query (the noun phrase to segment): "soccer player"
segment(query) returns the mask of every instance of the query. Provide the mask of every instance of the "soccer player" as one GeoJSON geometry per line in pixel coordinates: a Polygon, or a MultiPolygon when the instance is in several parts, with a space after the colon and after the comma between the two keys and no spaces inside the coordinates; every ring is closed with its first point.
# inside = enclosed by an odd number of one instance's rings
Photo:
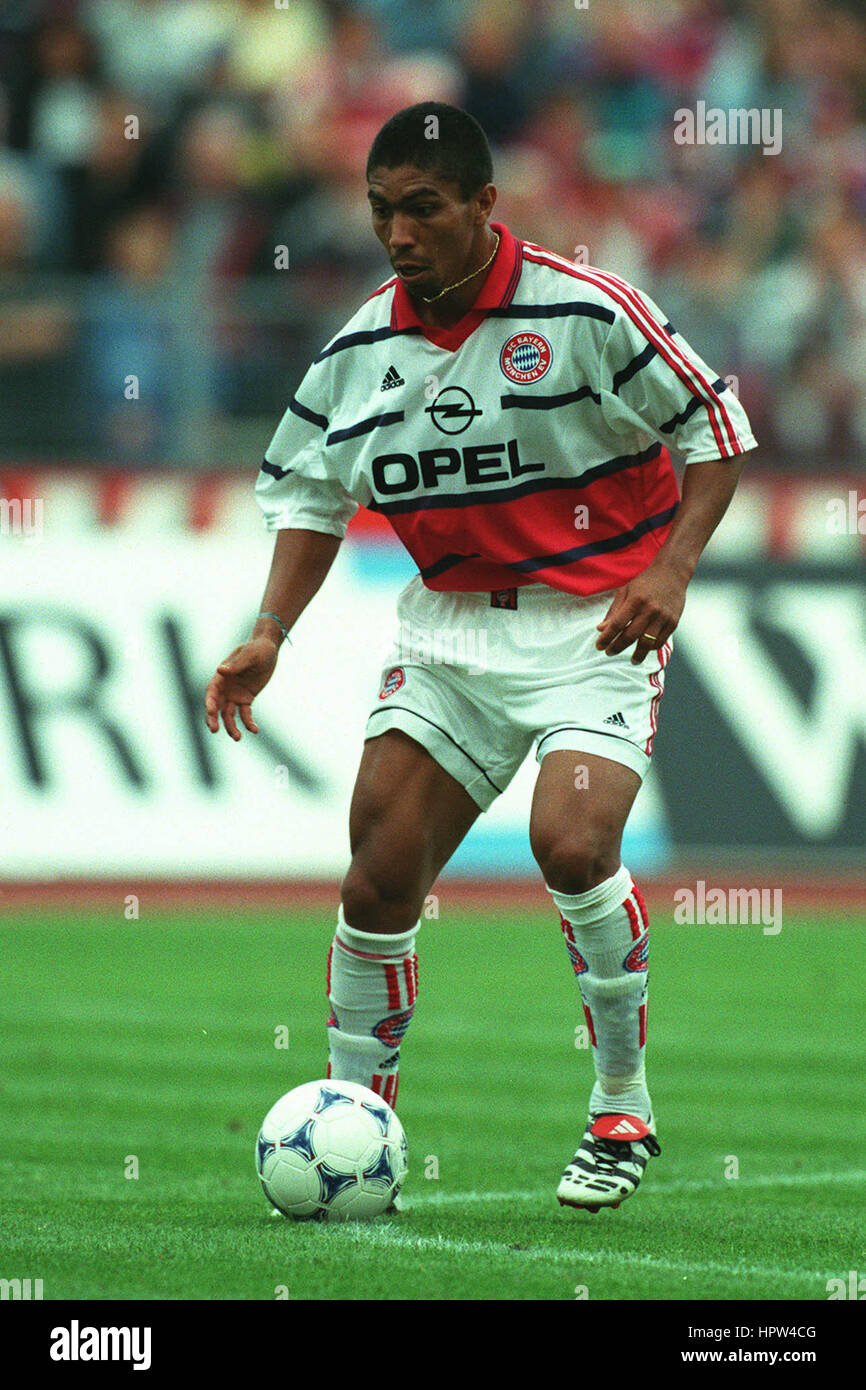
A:
{"type": "MultiPolygon", "coordinates": [[[[237,722],[257,733],[251,703],[270,678],[286,635],[322,584],[358,504],[384,513],[419,568],[397,601],[399,628],[369,720],[350,812],[351,854],[328,963],[330,1076],[364,1083],[393,1104],[397,1093],[400,1044],[413,1016],[418,984],[416,933],[425,896],[475,820],[502,793],[534,744],[539,769],[530,816],[530,844],[558,913],[582,1000],[596,1070],[584,1135],[556,1190],[561,1203],[592,1210],[617,1205],[637,1189],[649,1156],[660,1153],[645,1071],[648,929],[646,902],[620,857],[622,830],[650,762],[672,639],[699,556],[727,508],[754,438],[741,405],[646,295],[611,273],[570,262],[490,221],[496,198],[490,152],[483,130],[466,112],[434,101],[397,112],[375,137],[366,168],[372,226],[394,271],[313,361],[268,448],[255,491],[269,527],[277,532],[272,567],[252,636],[219,666],[205,694],[207,727],[241,738],[237,722]],[[667,445],[687,459],[681,498],[667,445]]],[[[483,981],[483,940],[474,945],[483,981]]]]}

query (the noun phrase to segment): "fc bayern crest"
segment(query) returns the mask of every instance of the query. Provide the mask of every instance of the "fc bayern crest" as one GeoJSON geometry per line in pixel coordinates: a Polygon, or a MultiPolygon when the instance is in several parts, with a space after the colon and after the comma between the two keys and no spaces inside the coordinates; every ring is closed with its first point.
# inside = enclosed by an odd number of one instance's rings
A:
{"type": "Polygon", "coordinates": [[[405,674],[402,667],[398,667],[390,669],[386,676],[378,698],[383,700],[394,693],[401,688],[405,680],[405,674]]]}
{"type": "Polygon", "coordinates": [[[552,357],[552,349],[544,337],[534,332],[523,332],[511,336],[503,346],[500,356],[500,368],[510,381],[521,384],[535,382],[545,375],[551,365],[552,357]]]}

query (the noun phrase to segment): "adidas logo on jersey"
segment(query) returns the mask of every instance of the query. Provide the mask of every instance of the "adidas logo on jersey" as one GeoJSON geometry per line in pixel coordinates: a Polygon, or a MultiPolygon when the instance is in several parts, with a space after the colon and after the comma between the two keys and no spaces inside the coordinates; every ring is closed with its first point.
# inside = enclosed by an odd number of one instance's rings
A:
{"type": "Polygon", "coordinates": [[[605,718],[602,722],[620,727],[629,727],[623,716],[619,711],[617,713],[605,718]]]}
{"type": "Polygon", "coordinates": [[[380,390],[383,391],[404,385],[405,382],[394,365],[391,365],[381,383],[380,390]]]}

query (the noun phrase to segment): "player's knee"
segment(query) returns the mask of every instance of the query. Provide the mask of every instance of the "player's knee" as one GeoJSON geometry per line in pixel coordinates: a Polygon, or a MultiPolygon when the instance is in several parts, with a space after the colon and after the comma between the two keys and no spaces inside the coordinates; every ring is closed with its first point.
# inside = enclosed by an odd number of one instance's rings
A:
{"type": "Polygon", "coordinates": [[[414,898],[399,882],[389,881],[366,866],[353,863],[348,872],[342,886],[341,897],[345,922],[355,930],[376,933],[396,933],[409,930],[417,921],[418,915],[414,898]]]}
{"type": "Polygon", "coordinates": [[[547,886],[557,892],[574,895],[586,892],[617,872],[620,862],[619,853],[591,838],[559,837],[533,847],[535,855],[547,886]]]}

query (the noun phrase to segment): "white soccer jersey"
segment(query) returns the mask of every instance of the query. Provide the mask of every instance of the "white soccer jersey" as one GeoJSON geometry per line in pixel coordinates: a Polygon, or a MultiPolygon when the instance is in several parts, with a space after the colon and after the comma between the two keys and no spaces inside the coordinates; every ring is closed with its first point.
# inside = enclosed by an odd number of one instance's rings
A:
{"type": "Polygon", "coordinates": [[[732,458],[756,446],[746,415],[736,397],[670,325],[652,300],[618,277],[514,238],[503,224],[491,224],[501,237],[497,254],[473,308],[450,330],[421,324],[405,286],[393,277],[377,290],[313,362],[268,447],[255,491],[269,528],[296,527],[342,536],[358,504],[383,512],[413,557],[428,588],[455,591],[497,590],[538,582],[585,596],[618,587],[647,567],[666,536],[680,499],[667,445],[672,444],[691,462],[732,458]]]}

